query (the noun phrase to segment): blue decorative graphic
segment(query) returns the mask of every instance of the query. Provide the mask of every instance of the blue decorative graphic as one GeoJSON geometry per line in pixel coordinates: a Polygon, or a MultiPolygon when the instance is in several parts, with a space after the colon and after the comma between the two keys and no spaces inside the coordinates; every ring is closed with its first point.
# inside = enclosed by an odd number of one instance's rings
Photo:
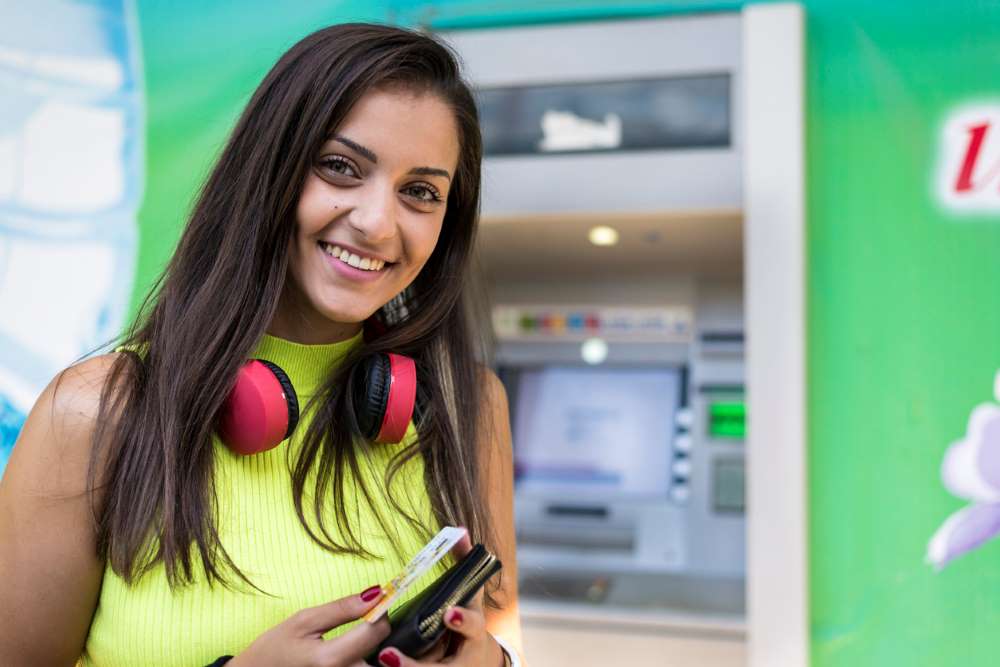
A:
{"type": "Polygon", "coordinates": [[[19,432],[25,420],[25,415],[15,408],[2,396],[0,396],[0,473],[3,470],[10,455],[11,450],[19,432]]]}
{"type": "Polygon", "coordinates": [[[36,0],[5,5],[0,23],[0,203],[0,361],[0,473],[26,416],[41,390],[59,370],[107,342],[119,332],[131,292],[136,250],[136,212],[141,198],[143,117],[137,20],[131,0],[36,0]]]}

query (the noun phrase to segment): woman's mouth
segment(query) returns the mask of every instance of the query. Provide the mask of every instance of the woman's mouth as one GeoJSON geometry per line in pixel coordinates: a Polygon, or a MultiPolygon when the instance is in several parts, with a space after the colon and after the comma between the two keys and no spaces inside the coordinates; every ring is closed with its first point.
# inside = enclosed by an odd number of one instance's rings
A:
{"type": "Polygon", "coordinates": [[[325,254],[336,260],[355,269],[371,272],[378,272],[383,270],[386,264],[384,260],[364,256],[353,253],[339,246],[320,241],[319,244],[325,254]]]}
{"type": "Polygon", "coordinates": [[[354,283],[374,283],[382,280],[392,271],[396,264],[382,259],[362,255],[334,244],[320,241],[318,245],[318,249],[333,272],[341,278],[354,283]]]}

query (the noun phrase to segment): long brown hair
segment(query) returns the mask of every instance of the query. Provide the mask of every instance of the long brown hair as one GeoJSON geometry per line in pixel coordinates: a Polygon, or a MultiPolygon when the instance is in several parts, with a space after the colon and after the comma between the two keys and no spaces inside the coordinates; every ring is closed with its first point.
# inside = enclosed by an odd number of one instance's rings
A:
{"type": "MultiPolygon", "coordinates": [[[[439,523],[468,526],[473,539],[492,543],[486,520],[478,455],[481,371],[466,285],[478,219],[482,146],[475,103],[450,49],[427,35],[387,26],[345,23],[309,34],[284,54],[255,91],[199,195],[173,257],[120,342],[126,350],[142,350],[117,356],[103,391],[89,478],[92,491],[99,477],[104,481],[103,503],[95,507],[99,554],[129,583],[162,561],[172,587],[194,581],[194,547],[208,581],[230,586],[227,569],[252,586],[222,547],[214,520],[218,500],[213,480],[214,420],[238,370],[257,345],[275,313],[288,273],[288,246],[295,229],[295,212],[302,186],[322,144],[362,95],[375,88],[398,86],[439,96],[454,112],[459,133],[460,156],[439,240],[425,267],[407,289],[379,311],[388,332],[356,349],[337,369],[310,406],[315,412],[296,459],[289,462],[297,516],[314,541],[330,552],[369,555],[344,511],[344,475],[353,474],[369,502],[373,499],[358,472],[366,445],[357,434],[351,387],[364,356],[389,349],[415,358],[419,372],[417,441],[397,454],[389,467],[387,484],[407,459],[423,456],[426,488],[439,523]],[[342,540],[337,540],[322,516],[331,503],[342,540]],[[312,501],[304,505],[303,494],[313,479],[312,501]],[[318,530],[307,525],[311,514],[318,530]]],[[[395,504],[403,520],[420,523],[395,504]]]]}

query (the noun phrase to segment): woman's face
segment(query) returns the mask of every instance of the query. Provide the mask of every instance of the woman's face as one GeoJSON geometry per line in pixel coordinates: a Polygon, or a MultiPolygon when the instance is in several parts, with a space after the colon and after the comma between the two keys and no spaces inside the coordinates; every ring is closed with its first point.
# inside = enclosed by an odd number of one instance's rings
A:
{"type": "Polygon", "coordinates": [[[291,245],[290,278],[272,332],[304,342],[324,342],[344,338],[357,332],[361,323],[410,284],[429,258],[440,235],[449,191],[459,158],[458,130],[452,110],[435,94],[390,89],[370,91],[361,98],[315,156],[297,206],[297,229],[291,245]]]}

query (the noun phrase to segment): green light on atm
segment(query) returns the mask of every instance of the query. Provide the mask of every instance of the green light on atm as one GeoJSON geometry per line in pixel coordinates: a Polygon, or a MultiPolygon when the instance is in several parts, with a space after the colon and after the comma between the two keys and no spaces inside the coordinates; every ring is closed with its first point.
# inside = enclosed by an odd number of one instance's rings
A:
{"type": "Polygon", "coordinates": [[[709,418],[708,431],[710,437],[741,439],[745,438],[746,426],[746,416],[745,402],[714,402],[709,405],[709,418]]]}

